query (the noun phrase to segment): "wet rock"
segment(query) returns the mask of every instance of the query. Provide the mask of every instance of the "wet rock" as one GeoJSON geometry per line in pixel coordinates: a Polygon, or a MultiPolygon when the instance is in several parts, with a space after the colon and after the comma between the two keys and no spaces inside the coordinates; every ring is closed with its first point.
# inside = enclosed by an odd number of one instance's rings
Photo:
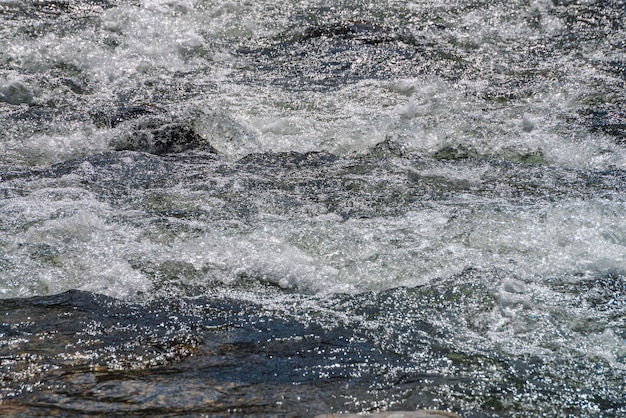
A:
{"type": "Polygon", "coordinates": [[[164,154],[181,152],[190,149],[202,148],[211,152],[215,152],[214,148],[199,135],[194,131],[193,126],[182,123],[174,123],[156,127],[146,127],[130,133],[115,145],[115,150],[126,150],[141,151],[159,155],[164,154]]]}
{"type": "Polygon", "coordinates": [[[28,406],[20,402],[11,400],[0,400],[0,415],[8,417],[11,416],[21,416],[28,411],[28,406]]]}
{"type": "Polygon", "coordinates": [[[154,116],[165,113],[165,109],[160,108],[149,104],[143,104],[138,106],[122,107],[112,112],[100,111],[94,111],[91,115],[95,125],[102,128],[107,127],[114,128],[125,122],[139,119],[146,116],[154,116]]]}
{"type": "Polygon", "coordinates": [[[120,130],[121,134],[111,144],[113,148],[118,151],[126,150],[135,151],[140,151],[158,155],[181,152],[190,149],[201,149],[211,152],[216,152],[208,140],[197,132],[193,116],[183,117],[172,115],[164,109],[148,104],[144,105],[121,108],[112,113],[100,112],[95,112],[92,116],[95,125],[104,128],[115,128],[120,130]]]}
{"type": "Polygon", "coordinates": [[[388,138],[369,149],[365,156],[367,158],[373,159],[392,158],[402,157],[406,156],[406,151],[401,143],[395,141],[389,138],[388,138]]]}
{"type": "Polygon", "coordinates": [[[0,314],[4,318],[0,328],[0,398],[9,398],[11,402],[0,406],[0,415],[15,413],[19,416],[90,415],[108,416],[121,413],[157,415],[182,413],[239,416],[312,416],[333,410],[347,409],[345,396],[336,397],[336,393],[365,393],[371,382],[380,379],[381,365],[388,361],[387,356],[365,341],[352,342],[350,330],[343,326],[325,327],[267,311],[255,303],[241,302],[227,297],[160,300],[141,304],[130,304],[110,298],[81,291],[71,291],[56,295],[23,299],[0,300],[0,314]]]}

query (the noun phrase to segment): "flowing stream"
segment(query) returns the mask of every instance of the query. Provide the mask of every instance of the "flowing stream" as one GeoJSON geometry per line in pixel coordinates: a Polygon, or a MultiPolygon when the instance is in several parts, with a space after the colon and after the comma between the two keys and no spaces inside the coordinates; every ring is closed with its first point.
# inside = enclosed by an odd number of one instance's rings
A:
{"type": "Polygon", "coordinates": [[[325,413],[429,409],[447,410],[468,417],[618,417],[626,415],[626,8],[622,0],[403,1],[227,0],[0,0],[0,416],[312,416],[325,413]]]}

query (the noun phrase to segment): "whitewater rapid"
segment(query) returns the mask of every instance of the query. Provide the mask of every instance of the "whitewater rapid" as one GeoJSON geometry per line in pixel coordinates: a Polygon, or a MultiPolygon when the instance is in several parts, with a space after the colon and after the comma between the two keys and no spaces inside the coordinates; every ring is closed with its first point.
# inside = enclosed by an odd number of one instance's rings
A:
{"type": "Polygon", "coordinates": [[[0,1],[0,302],[4,320],[0,334],[0,370],[8,377],[0,386],[0,397],[24,403],[33,414],[64,404],[74,413],[202,411],[212,413],[311,415],[333,411],[444,408],[471,416],[619,416],[624,413],[626,262],[626,79],[625,8],[619,1],[410,2],[220,1],[190,0],[164,1],[0,1]],[[118,403],[112,394],[128,385],[138,394],[149,393],[141,378],[158,388],[143,410],[137,394],[118,403]],[[177,383],[187,387],[189,395],[180,405],[166,402],[177,383]],[[276,384],[301,404],[280,401],[269,389],[276,384]],[[237,362],[255,363],[258,371],[249,375],[237,362]],[[247,386],[259,403],[241,401],[247,386]],[[42,354],[39,341],[48,341],[51,348],[42,354]],[[133,332],[144,336],[131,343],[133,332]]]}

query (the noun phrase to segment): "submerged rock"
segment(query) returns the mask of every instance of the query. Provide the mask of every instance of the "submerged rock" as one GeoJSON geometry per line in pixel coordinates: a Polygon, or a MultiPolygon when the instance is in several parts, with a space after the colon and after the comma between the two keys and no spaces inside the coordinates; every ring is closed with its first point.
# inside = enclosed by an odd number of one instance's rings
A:
{"type": "Polygon", "coordinates": [[[267,76],[269,82],[293,89],[305,88],[336,89],[337,83],[354,83],[364,80],[415,77],[428,73],[449,79],[455,79],[470,69],[471,65],[447,45],[416,36],[410,27],[394,27],[363,20],[336,21],[318,22],[303,28],[298,27],[255,45],[245,45],[239,49],[238,53],[255,61],[256,76],[267,76]]]}
{"type": "Polygon", "coordinates": [[[608,105],[604,105],[595,108],[589,109],[583,112],[584,122],[594,131],[600,131],[615,138],[616,142],[623,145],[626,145],[626,107],[622,106],[608,105]]]}
{"type": "Polygon", "coordinates": [[[325,24],[319,26],[307,28],[301,36],[295,39],[300,42],[318,38],[337,38],[341,39],[361,42],[373,45],[385,43],[402,42],[407,44],[420,45],[420,42],[411,34],[406,31],[399,31],[389,27],[366,21],[358,20],[351,20],[349,21],[337,22],[325,24]]]}
{"type": "Polygon", "coordinates": [[[161,114],[165,114],[165,109],[160,108],[149,104],[143,104],[138,106],[121,107],[113,112],[99,111],[92,112],[91,115],[95,125],[102,128],[105,127],[114,128],[125,122],[139,119],[146,116],[155,116],[161,114]]]}
{"type": "Polygon", "coordinates": [[[14,82],[6,86],[0,87],[0,102],[4,102],[13,105],[28,104],[28,105],[32,104],[33,100],[33,94],[29,88],[23,84],[18,82],[14,82]]]}

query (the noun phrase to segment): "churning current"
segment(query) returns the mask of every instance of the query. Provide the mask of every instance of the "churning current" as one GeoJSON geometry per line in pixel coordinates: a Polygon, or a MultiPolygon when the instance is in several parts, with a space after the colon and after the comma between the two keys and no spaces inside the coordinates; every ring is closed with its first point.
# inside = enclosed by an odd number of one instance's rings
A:
{"type": "Polygon", "coordinates": [[[625,417],[626,413],[626,7],[621,0],[404,1],[226,0],[0,0],[0,415],[13,416],[273,416],[312,416],[323,413],[439,409],[470,417],[625,417]]]}

